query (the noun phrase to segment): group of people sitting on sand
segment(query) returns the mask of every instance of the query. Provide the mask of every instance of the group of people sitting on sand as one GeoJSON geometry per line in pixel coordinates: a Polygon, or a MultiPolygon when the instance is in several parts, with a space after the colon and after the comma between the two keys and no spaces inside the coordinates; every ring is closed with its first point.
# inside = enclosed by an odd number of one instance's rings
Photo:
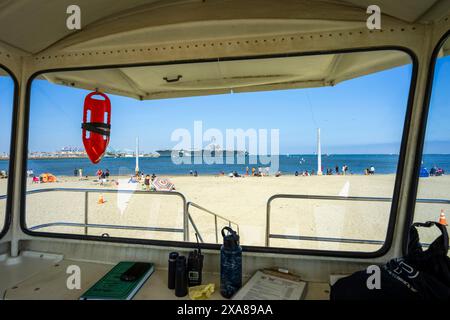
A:
{"type": "MultiPolygon", "coordinates": [[[[251,170],[251,175],[254,176],[260,177],[265,176],[269,176],[270,174],[270,167],[257,167],[259,168],[252,167],[251,170]]],[[[248,176],[250,171],[249,167],[246,167],[246,175],[248,176]]]]}
{"type": "MultiPolygon", "coordinates": [[[[270,174],[270,167],[266,167],[264,168],[260,167],[256,169],[257,168],[252,168],[250,174],[250,169],[251,168],[247,167],[245,173],[245,174],[240,175],[237,171],[233,171],[228,174],[229,177],[240,177],[251,176],[258,177],[269,176],[270,174]]],[[[282,175],[281,171],[278,170],[273,176],[278,177],[282,175]]],[[[219,175],[224,176],[225,174],[222,170],[219,175]]]]}
{"type": "Polygon", "coordinates": [[[442,168],[438,168],[435,164],[430,170],[429,175],[432,176],[440,176],[444,175],[445,172],[444,171],[442,168]]]}
{"type": "MultiPolygon", "coordinates": [[[[338,165],[336,165],[334,169],[332,168],[328,168],[327,167],[325,171],[323,171],[323,175],[345,175],[349,174],[349,168],[345,163],[340,171],[340,169],[338,165]]],[[[300,172],[299,171],[295,171],[294,175],[297,176],[312,176],[316,174],[314,170],[308,171],[309,170],[305,170],[300,172]]],[[[373,167],[373,173],[375,169],[373,167]]]]}
{"type": "Polygon", "coordinates": [[[310,176],[315,174],[315,171],[313,170],[312,169],[310,173],[308,170],[305,170],[299,173],[298,171],[295,171],[294,175],[297,176],[310,176]]]}
{"type": "Polygon", "coordinates": [[[142,172],[139,172],[134,175],[131,176],[128,182],[129,183],[137,183],[141,182],[145,183],[145,181],[153,181],[156,177],[156,176],[153,172],[152,175],[146,174],[142,172]]]}
{"type": "Polygon", "coordinates": [[[374,175],[375,173],[375,168],[374,166],[370,166],[370,167],[365,169],[364,172],[365,175],[374,175]]]}
{"type": "MultiPolygon", "coordinates": [[[[270,167],[257,167],[259,168],[252,167],[251,169],[248,167],[246,167],[245,174],[245,176],[250,176],[258,177],[269,176],[270,174],[270,167]]],[[[281,172],[279,171],[274,175],[277,176],[277,177],[281,175],[281,172]]],[[[236,176],[236,171],[234,171],[234,176],[236,176]]]]}
{"type": "Polygon", "coordinates": [[[100,183],[100,185],[104,185],[108,180],[109,182],[110,173],[109,169],[106,169],[104,172],[102,169],[98,169],[96,173],[97,178],[100,183]]]}
{"type": "Polygon", "coordinates": [[[341,169],[340,169],[338,165],[335,166],[334,171],[333,168],[327,168],[325,172],[325,175],[335,175],[333,174],[340,175],[348,175],[350,171],[348,165],[346,164],[344,164],[341,169]]]}
{"type": "Polygon", "coordinates": [[[153,175],[145,174],[142,172],[137,172],[137,174],[133,176],[132,175],[128,181],[128,183],[140,183],[142,184],[142,188],[148,191],[151,191],[152,182],[156,179],[156,175],[153,173],[151,174],[153,175]]]}
{"type": "Polygon", "coordinates": [[[190,177],[191,176],[197,177],[198,175],[198,174],[197,170],[190,170],[189,175],[190,173],[190,177]]]}

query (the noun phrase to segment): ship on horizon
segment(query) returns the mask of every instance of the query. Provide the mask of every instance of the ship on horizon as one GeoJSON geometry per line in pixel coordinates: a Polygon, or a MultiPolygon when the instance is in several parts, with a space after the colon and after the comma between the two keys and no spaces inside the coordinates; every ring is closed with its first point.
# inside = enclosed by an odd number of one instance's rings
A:
{"type": "Polygon", "coordinates": [[[243,156],[247,156],[250,154],[244,150],[224,150],[216,148],[212,148],[208,149],[194,150],[196,149],[188,150],[178,150],[176,149],[172,150],[170,149],[156,150],[156,153],[159,154],[159,157],[172,157],[173,154],[182,157],[198,157],[207,156],[216,157],[220,156],[224,157],[243,156]]]}

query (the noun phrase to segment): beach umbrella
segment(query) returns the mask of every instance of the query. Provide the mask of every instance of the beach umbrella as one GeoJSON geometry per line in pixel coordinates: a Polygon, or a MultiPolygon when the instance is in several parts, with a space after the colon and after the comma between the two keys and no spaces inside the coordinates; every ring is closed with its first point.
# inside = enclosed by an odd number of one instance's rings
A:
{"type": "Polygon", "coordinates": [[[419,177],[429,177],[429,173],[427,169],[423,167],[421,167],[419,175],[419,177]]]}
{"type": "Polygon", "coordinates": [[[156,177],[153,181],[152,184],[156,191],[172,191],[174,188],[175,187],[173,183],[167,178],[160,177],[156,177]]]}

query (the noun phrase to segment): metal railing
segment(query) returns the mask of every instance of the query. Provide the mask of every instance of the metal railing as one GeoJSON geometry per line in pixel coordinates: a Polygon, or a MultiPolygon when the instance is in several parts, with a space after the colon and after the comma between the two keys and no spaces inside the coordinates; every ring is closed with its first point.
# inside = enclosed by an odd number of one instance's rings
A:
{"type": "MultiPolygon", "coordinates": [[[[358,197],[330,196],[308,195],[282,194],[278,194],[270,197],[267,202],[266,215],[266,231],[265,244],[268,248],[270,245],[270,239],[304,240],[305,241],[319,241],[328,242],[349,243],[366,244],[375,245],[383,245],[385,241],[379,240],[356,239],[346,238],[320,237],[294,235],[272,234],[270,230],[271,206],[271,202],[276,199],[292,199],[315,200],[349,201],[379,202],[392,202],[392,198],[376,197],[358,197]]],[[[416,203],[439,204],[450,204],[450,200],[442,199],[416,199],[416,203]]]]}
{"type": "MultiPolygon", "coordinates": [[[[197,204],[192,202],[188,202],[187,205],[187,212],[189,217],[191,218],[191,214],[189,210],[191,206],[196,208],[202,211],[214,216],[215,231],[215,235],[216,243],[219,243],[218,219],[221,219],[227,222],[229,227],[235,226],[238,234],[239,234],[239,224],[229,219],[217,214],[212,211],[202,207],[201,206],[197,204]]],[[[198,233],[198,231],[194,223],[193,225],[194,227],[197,233],[198,233]]],[[[203,242],[203,239],[200,240],[203,242]]]]}
{"type": "Polygon", "coordinates": [[[84,223],[80,223],[64,222],[60,221],[42,224],[30,227],[29,229],[34,231],[45,228],[58,226],[79,227],[84,228],[84,234],[88,236],[88,229],[91,228],[114,229],[144,231],[166,232],[177,233],[183,233],[183,241],[189,241],[189,222],[191,222],[195,230],[197,229],[192,219],[187,212],[187,204],[184,195],[178,192],[172,191],[150,191],[133,190],[99,189],[71,188],[46,188],[27,191],[27,195],[52,192],[67,192],[84,193],[84,223]],[[174,228],[146,226],[131,226],[102,224],[95,224],[89,223],[89,193],[123,193],[153,195],[176,196],[181,198],[183,203],[183,228],[174,228]]]}
{"type": "MultiPolygon", "coordinates": [[[[78,223],[59,221],[32,226],[29,229],[34,231],[50,227],[54,227],[63,226],[84,228],[84,234],[88,235],[88,228],[128,230],[162,232],[179,233],[183,233],[183,241],[189,241],[189,222],[197,234],[200,242],[204,243],[204,240],[190,213],[189,208],[194,207],[213,216],[214,216],[215,234],[216,243],[219,243],[218,219],[225,220],[230,227],[235,226],[239,234],[239,224],[199,205],[192,202],[187,202],[185,196],[181,193],[173,191],[153,191],[153,192],[137,190],[97,189],[73,188],[47,188],[27,191],[27,195],[52,192],[73,192],[84,193],[84,223],[78,223]],[[177,196],[181,198],[183,203],[183,228],[169,228],[165,227],[117,225],[89,223],[89,193],[123,193],[136,194],[177,196]]],[[[308,195],[282,194],[277,194],[269,198],[267,202],[266,213],[266,227],[265,246],[270,247],[270,239],[279,239],[294,240],[315,241],[380,245],[384,244],[384,240],[357,239],[293,235],[277,234],[272,234],[270,229],[271,209],[271,204],[274,199],[285,199],[322,200],[340,201],[391,202],[392,198],[376,197],[354,197],[332,196],[308,195]]],[[[416,203],[437,204],[443,204],[450,205],[450,200],[444,199],[417,199],[416,203]]],[[[0,200],[6,199],[8,195],[0,195],[0,200]]]]}

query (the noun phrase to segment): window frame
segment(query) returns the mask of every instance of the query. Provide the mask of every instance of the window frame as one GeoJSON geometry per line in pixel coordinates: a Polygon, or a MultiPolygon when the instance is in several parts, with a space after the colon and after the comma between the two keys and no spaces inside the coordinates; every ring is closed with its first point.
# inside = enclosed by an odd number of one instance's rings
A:
{"type": "Polygon", "coordinates": [[[405,220],[404,231],[402,237],[402,252],[404,255],[407,253],[409,236],[409,229],[413,222],[414,218],[417,201],[417,197],[419,185],[419,175],[425,142],[426,130],[427,132],[428,119],[433,91],[435,71],[437,61],[440,50],[445,43],[450,40],[450,30],[448,30],[438,41],[432,53],[427,78],[422,114],[420,122],[418,137],[416,147],[417,147],[414,162],[413,179],[412,179],[407,210],[407,215],[405,220]]]}
{"type": "MultiPolygon", "coordinates": [[[[381,248],[376,251],[369,252],[302,249],[242,245],[243,252],[300,255],[357,258],[371,259],[382,256],[389,251],[392,245],[398,208],[400,187],[402,182],[404,165],[406,157],[406,144],[410,128],[411,116],[416,86],[419,63],[416,53],[409,48],[400,46],[378,46],[376,47],[366,47],[332,50],[327,50],[265,55],[257,55],[186,60],[129,64],[118,64],[48,69],[40,70],[31,75],[27,81],[25,103],[25,130],[22,142],[24,150],[28,150],[31,87],[34,79],[44,73],[68,71],[93,70],[115,68],[171,65],[193,63],[201,63],[223,61],[233,61],[274,58],[293,57],[364,52],[371,52],[391,50],[407,54],[411,60],[412,70],[400,146],[396,176],[393,190],[389,221],[387,227],[385,241],[381,248]]],[[[197,243],[191,242],[111,237],[87,236],[83,235],[32,231],[26,228],[26,173],[28,153],[24,151],[21,161],[22,166],[20,225],[23,232],[30,236],[64,239],[69,239],[147,245],[166,247],[197,248],[197,243]]],[[[201,243],[201,249],[220,250],[220,244],[201,243]]]]}
{"type": "Polygon", "coordinates": [[[3,69],[11,78],[13,82],[13,99],[11,123],[10,138],[8,171],[7,194],[5,212],[5,218],[3,227],[0,230],[0,241],[7,234],[10,228],[12,221],[12,197],[14,185],[16,150],[16,145],[15,143],[17,134],[18,112],[18,88],[19,86],[18,81],[14,74],[9,68],[2,64],[0,64],[0,69],[3,69]]]}

